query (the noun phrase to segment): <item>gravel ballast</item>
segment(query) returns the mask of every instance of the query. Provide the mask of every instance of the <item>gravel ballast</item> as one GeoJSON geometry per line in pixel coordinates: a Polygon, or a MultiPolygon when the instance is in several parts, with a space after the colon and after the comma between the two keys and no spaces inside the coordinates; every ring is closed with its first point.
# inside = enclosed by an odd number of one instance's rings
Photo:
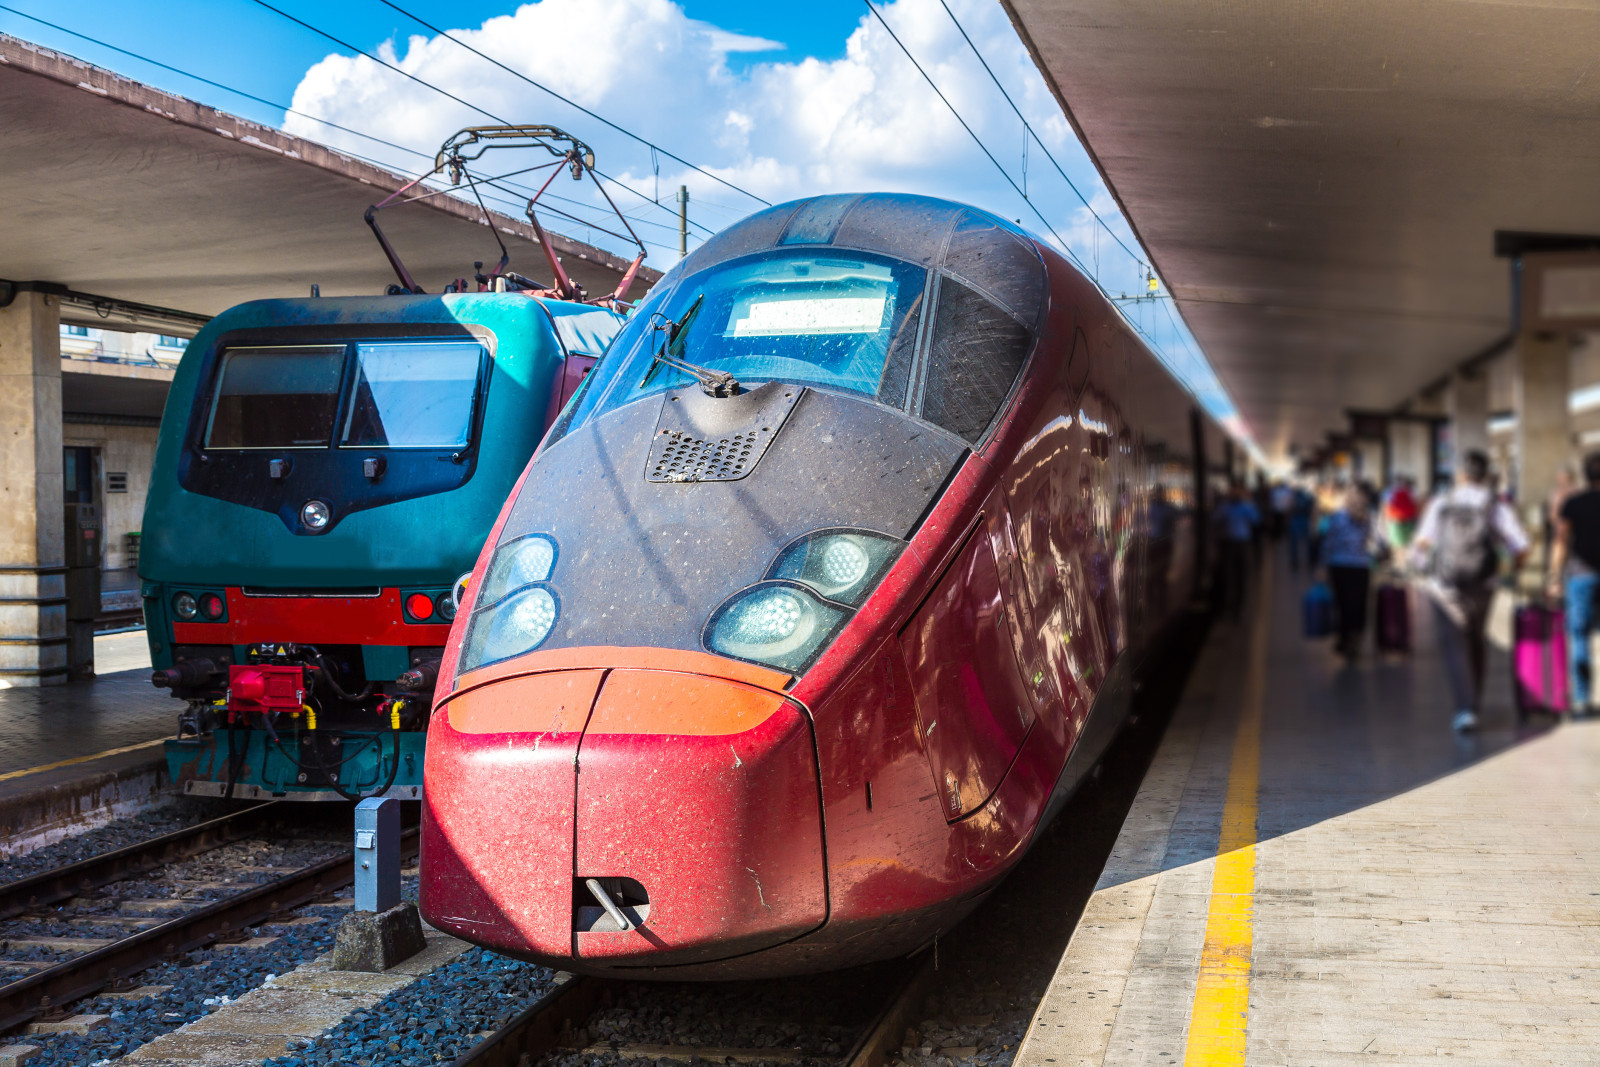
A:
{"type": "Polygon", "coordinates": [[[283,1056],[267,1061],[268,1067],[419,1067],[441,1062],[448,1063],[472,1047],[486,1033],[495,1031],[551,988],[555,971],[473,948],[384,998],[370,1009],[357,1012],[319,1038],[302,1042],[283,1056]]]}

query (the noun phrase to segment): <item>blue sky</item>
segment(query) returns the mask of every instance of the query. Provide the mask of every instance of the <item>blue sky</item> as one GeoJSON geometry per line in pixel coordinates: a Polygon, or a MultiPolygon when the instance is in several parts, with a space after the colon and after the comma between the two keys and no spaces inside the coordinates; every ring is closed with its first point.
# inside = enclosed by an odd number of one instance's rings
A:
{"type": "MultiPolygon", "coordinates": [[[[602,168],[646,198],[614,190],[648,243],[651,265],[666,268],[676,256],[675,219],[666,205],[678,183],[689,185],[694,222],[713,231],[770,202],[823,192],[887,189],[927,193],[976,204],[1015,220],[1063,246],[1114,297],[1144,290],[1142,252],[995,0],[885,0],[883,15],[1028,198],[1021,197],[979,149],[860,0],[762,3],[708,0],[395,1],[403,7],[600,114],[756,195],[746,196],[657,154],[429,32],[379,0],[268,0],[276,7],[509,121],[555,123],[594,145],[602,168]],[[998,89],[974,54],[975,45],[1005,89],[998,89]],[[1084,196],[1062,181],[1041,144],[1084,196]],[[1013,103],[1030,124],[1036,141],[1026,135],[1013,103]]],[[[413,173],[450,132],[492,120],[352,53],[252,0],[79,0],[70,6],[41,0],[0,0],[0,31],[54,48],[167,90],[375,161],[401,173],[413,173]],[[255,101],[41,25],[13,12],[23,12],[271,102],[255,101]],[[370,135],[353,138],[327,121],[370,135]]],[[[1129,316],[1173,369],[1220,417],[1233,415],[1232,405],[1169,303],[1127,304],[1129,316]]],[[[564,219],[553,228],[608,246],[615,243],[564,219]]],[[[599,206],[571,203],[579,215],[599,206]]]]}

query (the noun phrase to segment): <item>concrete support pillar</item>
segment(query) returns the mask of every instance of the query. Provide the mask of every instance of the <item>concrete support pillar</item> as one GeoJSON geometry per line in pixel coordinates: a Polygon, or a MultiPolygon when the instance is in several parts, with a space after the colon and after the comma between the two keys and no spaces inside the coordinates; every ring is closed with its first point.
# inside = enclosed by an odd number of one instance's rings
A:
{"type": "Polygon", "coordinates": [[[1513,377],[1513,404],[1517,416],[1516,441],[1516,477],[1517,499],[1525,521],[1535,531],[1540,525],[1539,510],[1552,494],[1558,469],[1571,460],[1571,434],[1569,418],[1571,343],[1566,335],[1522,334],[1517,340],[1513,377]]]}
{"type": "Polygon", "coordinates": [[[1427,421],[1393,419],[1388,424],[1390,460],[1393,478],[1405,477],[1411,479],[1413,485],[1425,493],[1430,489],[1432,434],[1430,425],[1427,421]]]}
{"type": "Polygon", "coordinates": [[[1462,458],[1470,451],[1488,452],[1489,383],[1487,375],[1480,371],[1460,372],[1453,376],[1447,391],[1446,405],[1450,428],[1452,449],[1452,471],[1460,468],[1462,458]]]}
{"type": "Polygon", "coordinates": [[[34,686],[64,682],[68,673],[64,568],[62,409],[58,297],[24,291],[0,311],[0,686],[34,686]]]}

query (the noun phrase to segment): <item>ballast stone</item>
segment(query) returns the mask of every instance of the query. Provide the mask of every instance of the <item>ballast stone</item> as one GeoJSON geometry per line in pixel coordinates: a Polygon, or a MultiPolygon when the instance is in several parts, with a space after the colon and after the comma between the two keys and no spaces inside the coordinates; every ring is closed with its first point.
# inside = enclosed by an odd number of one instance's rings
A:
{"type": "Polygon", "coordinates": [[[340,922],[330,962],[332,970],[345,971],[382,972],[419,953],[425,946],[423,929],[416,904],[402,903],[381,912],[354,911],[340,922]]]}

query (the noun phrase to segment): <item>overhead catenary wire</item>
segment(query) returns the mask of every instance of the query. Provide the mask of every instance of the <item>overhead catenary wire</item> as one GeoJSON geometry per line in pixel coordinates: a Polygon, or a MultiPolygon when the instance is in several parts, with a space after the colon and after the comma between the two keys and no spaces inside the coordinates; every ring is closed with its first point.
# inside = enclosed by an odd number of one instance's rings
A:
{"type": "Polygon", "coordinates": [[[1034,130],[964,27],[945,0],[939,1],[967,44],[1018,118],[1023,124],[1025,132],[1024,159],[1028,158],[1026,137],[1031,137],[1044,153],[1054,168],[1095,220],[1132,258],[1143,264],[1143,258],[1126,244],[1095,210],[1090,201],[1068,175],[1034,130]]]}
{"type": "MultiPolygon", "coordinates": [[[[878,21],[983,153],[1024,201],[1053,237],[1065,255],[1085,273],[1098,290],[1114,307],[1118,307],[1097,276],[1090,272],[1083,262],[1061,237],[1036,205],[1024,195],[1017,183],[966,121],[922,65],[895,32],[871,0],[862,0],[878,21]]],[[[1174,366],[1173,362],[1152,334],[1144,329],[1142,325],[1124,312],[1121,317],[1135,332],[1144,337],[1168,366],[1174,366]]]]}
{"type": "MultiPolygon", "coordinates": [[[[373,143],[429,161],[434,160],[434,154],[382,138],[204,76],[0,3],[0,9],[55,31],[190,80],[373,143]]],[[[388,169],[392,164],[343,148],[342,153],[373,166],[388,169]]],[[[579,207],[598,211],[599,207],[553,193],[547,193],[546,197],[579,207]]],[[[668,224],[634,217],[639,224],[676,233],[676,224],[668,224]]],[[[511,201],[490,197],[497,203],[519,211],[523,205],[521,201],[511,201]]],[[[586,226],[595,226],[592,222],[562,213],[566,217],[586,226]]],[[[507,182],[502,189],[517,190],[516,184],[507,182]]],[[[676,252],[664,246],[652,243],[651,247],[676,252]]]]}
{"type": "Polygon", "coordinates": [[[425,20],[390,0],[380,0],[382,3],[439,36],[447,39],[510,74],[550,95],[609,127],[658,152],[725,186],[766,206],[771,206],[769,201],[679,156],[585,107],[452,35],[447,31],[425,20]]]}
{"type": "Polygon", "coordinates": [[[1028,206],[1033,213],[1046,228],[1062,250],[1082,269],[1087,273],[1087,268],[1040,210],[1023,192],[1016,182],[962,116],[892,28],[871,0],[862,0],[871,12],[916,69],[979,148],[1028,206]]]}
{"type": "MultiPolygon", "coordinates": [[[[508,120],[496,114],[371,53],[356,46],[306,21],[263,0],[251,0],[256,4],[343,48],[353,52],[469,109],[488,118],[501,125],[515,125],[508,120]]],[[[597,169],[591,168],[595,174],[610,181],[647,202],[655,202],[644,193],[597,169]]],[[[660,205],[663,210],[672,211],[664,205],[660,205]]]]}

